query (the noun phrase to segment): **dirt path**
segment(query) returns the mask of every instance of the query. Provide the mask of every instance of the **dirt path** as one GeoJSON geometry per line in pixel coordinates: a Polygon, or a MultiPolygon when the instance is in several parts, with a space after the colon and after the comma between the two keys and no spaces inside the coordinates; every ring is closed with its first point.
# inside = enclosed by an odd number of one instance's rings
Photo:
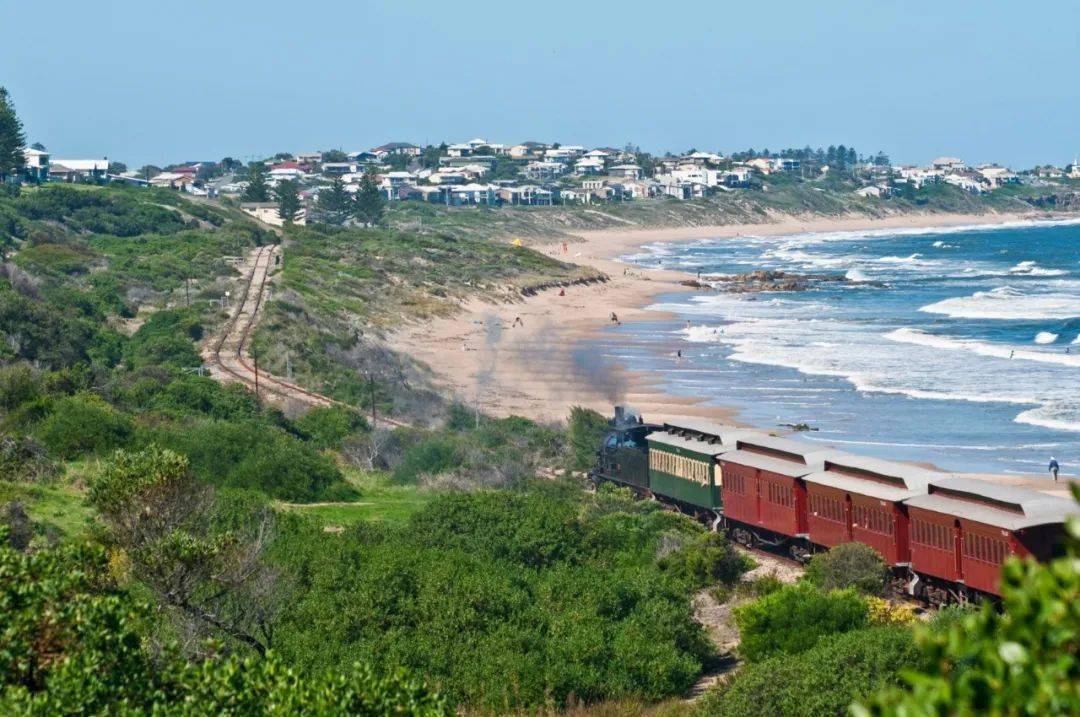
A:
{"type": "MultiPolygon", "coordinates": [[[[734,652],[739,644],[739,633],[734,621],[733,609],[745,601],[733,596],[722,603],[718,601],[711,590],[706,589],[698,592],[694,597],[692,604],[695,619],[704,627],[716,650],[717,658],[705,665],[702,673],[695,684],[685,696],[686,701],[697,700],[725,677],[739,667],[740,663],[734,652]]],[[[803,568],[790,561],[759,551],[749,551],[739,545],[734,548],[755,561],[757,566],[743,575],[741,581],[746,583],[771,574],[784,583],[793,583],[803,574],[803,568]]]]}

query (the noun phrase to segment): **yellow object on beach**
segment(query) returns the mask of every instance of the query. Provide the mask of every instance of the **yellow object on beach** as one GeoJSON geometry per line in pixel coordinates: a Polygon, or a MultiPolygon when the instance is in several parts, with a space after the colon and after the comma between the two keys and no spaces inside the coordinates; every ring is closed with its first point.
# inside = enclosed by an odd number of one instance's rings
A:
{"type": "Polygon", "coordinates": [[[512,242],[512,243],[515,247],[519,247],[523,246],[523,241],[519,238],[514,238],[512,242]]]}

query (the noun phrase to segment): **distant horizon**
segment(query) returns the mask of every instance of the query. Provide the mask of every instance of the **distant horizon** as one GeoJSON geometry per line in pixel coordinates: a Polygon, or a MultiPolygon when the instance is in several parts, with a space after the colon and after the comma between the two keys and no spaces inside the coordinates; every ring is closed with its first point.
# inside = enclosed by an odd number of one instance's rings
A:
{"type": "Polygon", "coordinates": [[[478,135],[507,145],[530,139],[594,146],[635,144],[655,154],[697,149],[723,151],[846,144],[867,155],[883,150],[896,163],[923,164],[942,154],[1022,169],[1044,164],[1065,165],[1080,154],[1080,93],[1069,91],[1080,52],[1080,4],[1058,0],[1042,4],[1038,12],[1016,5],[910,3],[903,6],[868,5],[846,0],[808,6],[794,2],[732,7],[694,0],[673,8],[631,3],[608,6],[551,0],[540,14],[487,1],[460,7],[416,3],[322,3],[302,8],[277,0],[219,3],[195,0],[177,6],[105,0],[99,3],[9,4],[0,8],[0,24],[27,29],[7,39],[3,79],[26,126],[28,142],[43,142],[56,157],[113,159],[133,166],[339,148],[350,152],[394,140],[422,144],[463,141],[478,135]]]}

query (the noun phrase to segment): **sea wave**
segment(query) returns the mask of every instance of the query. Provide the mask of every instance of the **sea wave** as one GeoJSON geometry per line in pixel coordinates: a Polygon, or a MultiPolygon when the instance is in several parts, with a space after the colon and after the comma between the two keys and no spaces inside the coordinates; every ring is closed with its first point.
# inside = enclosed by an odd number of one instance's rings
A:
{"type": "Polygon", "coordinates": [[[1034,261],[1029,260],[1020,262],[1009,270],[1010,274],[1017,275],[1038,276],[1043,277],[1068,275],[1069,271],[1061,269],[1050,269],[1041,267],[1034,261]]]}
{"type": "Polygon", "coordinates": [[[1004,344],[998,344],[970,339],[956,338],[928,333],[915,328],[900,328],[884,334],[885,338],[897,342],[953,351],[967,351],[981,356],[1005,359],[1025,360],[1080,368],[1080,355],[1076,354],[1052,353],[1048,351],[1038,351],[1012,348],[1004,344]]]}
{"type": "Polygon", "coordinates": [[[1034,343],[1042,345],[1051,344],[1058,340],[1059,334],[1047,331],[1042,331],[1037,333],[1034,339],[1034,343]]]}
{"type": "Polygon", "coordinates": [[[1080,317],[1080,291],[1065,293],[1028,293],[1007,285],[988,291],[975,292],[972,296],[950,298],[919,308],[921,312],[945,315],[954,318],[1019,320],[1050,320],[1080,317]]]}

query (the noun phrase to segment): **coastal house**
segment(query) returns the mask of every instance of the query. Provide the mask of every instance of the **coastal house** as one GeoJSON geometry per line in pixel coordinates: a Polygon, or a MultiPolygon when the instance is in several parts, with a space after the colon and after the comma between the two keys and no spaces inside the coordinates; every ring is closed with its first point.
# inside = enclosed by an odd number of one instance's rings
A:
{"type": "Polygon", "coordinates": [[[496,192],[500,203],[511,205],[550,206],[553,202],[553,192],[535,185],[523,185],[519,186],[502,187],[496,192]]]}
{"type": "Polygon", "coordinates": [[[394,189],[410,184],[415,183],[416,179],[413,174],[407,171],[392,171],[381,175],[380,186],[387,188],[394,189]]]}
{"type": "Polygon", "coordinates": [[[405,142],[391,142],[371,149],[371,153],[377,158],[381,160],[391,156],[398,156],[402,155],[411,157],[415,157],[421,155],[421,149],[417,146],[413,144],[405,142]]]}
{"type": "Polygon", "coordinates": [[[321,167],[322,174],[327,177],[333,178],[356,173],[359,171],[359,165],[354,162],[334,162],[330,163],[324,163],[321,167]]]}
{"type": "Polygon", "coordinates": [[[191,173],[185,173],[166,171],[158,174],[151,178],[148,183],[150,186],[187,191],[194,186],[195,178],[191,173]]]}
{"type": "Polygon", "coordinates": [[[723,172],[721,179],[723,185],[729,187],[744,187],[749,185],[752,174],[752,170],[748,167],[744,166],[737,166],[723,172]]]}
{"type": "Polygon", "coordinates": [[[606,185],[606,179],[589,179],[582,182],[582,188],[589,190],[600,189],[606,185]]]}
{"type": "Polygon", "coordinates": [[[23,150],[23,154],[25,163],[24,168],[24,176],[29,181],[37,183],[47,181],[49,177],[50,157],[48,152],[27,147],[23,150]]]}
{"type": "Polygon", "coordinates": [[[791,172],[801,170],[801,161],[793,158],[780,157],[771,159],[772,168],[776,171],[791,172]]]}
{"type": "Polygon", "coordinates": [[[455,206],[468,205],[488,205],[496,203],[496,190],[492,185],[472,184],[466,184],[449,188],[449,202],[455,206]]]}
{"type": "Polygon", "coordinates": [[[469,176],[463,171],[459,169],[449,168],[441,168],[438,172],[434,173],[428,177],[428,181],[433,184],[442,185],[449,185],[464,184],[468,182],[469,176]]]}
{"type": "Polygon", "coordinates": [[[955,157],[943,156],[935,159],[931,162],[931,166],[935,169],[947,172],[963,170],[965,167],[963,160],[955,157]]]}
{"type": "Polygon", "coordinates": [[[635,164],[622,164],[611,167],[609,173],[611,176],[629,180],[637,180],[642,179],[644,173],[641,167],[635,164]]]}
{"type": "Polygon", "coordinates": [[[511,158],[522,159],[537,156],[542,156],[543,152],[548,148],[547,144],[539,142],[528,141],[520,144],[509,147],[507,153],[511,158]]]}
{"type": "Polygon", "coordinates": [[[603,159],[593,158],[583,158],[574,163],[575,173],[583,175],[601,174],[604,170],[605,165],[603,159]]]}
{"type": "Polygon", "coordinates": [[[356,152],[351,152],[346,155],[346,159],[351,162],[368,163],[373,163],[378,161],[380,159],[374,153],[366,151],[354,151],[356,152]]]}
{"type": "Polygon", "coordinates": [[[1020,177],[1008,169],[995,165],[986,165],[978,168],[975,172],[984,179],[993,187],[999,187],[1008,184],[1016,184],[1020,183],[1020,177]]]}
{"type": "Polygon", "coordinates": [[[855,194],[864,198],[886,198],[897,193],[896,188],[883,184],[871,185],[855,190],[855,194]]]}
{"type": "Polygon", "coordinates": [[[303,165],[316,165],[322,162],[322,152],[302,152],[295,155],[297,162],[303,165]]]}
{"type": "Polygon", "coordinates": [[[567,168],[565,164],[559,162],[539,161],[533,161],[528,163],[522,171],[523,175],[527,178],[533,181],[550,181],[565,173],[567,168]]]}
{"type": "Polygon", "coordinates": [[[590,204],[592,195],[591,191],[583,188],[564,188],[559,190],[559,196],[561,204],[590,204]]]}
{"type": "Polygon", "coordinates": [[[70,182],[82,180],[102,180],[106,179],[108,167],[108,159],[56,159],[51,162],[49,173],[50,179],[70,182]]]}
{"type": "Polygon", "coordinates": [[[772,160],[765,158],[753,158],[743,163],[743,164],[765,175],[771,174],[774,170],[774,166],[772,160]]]}

